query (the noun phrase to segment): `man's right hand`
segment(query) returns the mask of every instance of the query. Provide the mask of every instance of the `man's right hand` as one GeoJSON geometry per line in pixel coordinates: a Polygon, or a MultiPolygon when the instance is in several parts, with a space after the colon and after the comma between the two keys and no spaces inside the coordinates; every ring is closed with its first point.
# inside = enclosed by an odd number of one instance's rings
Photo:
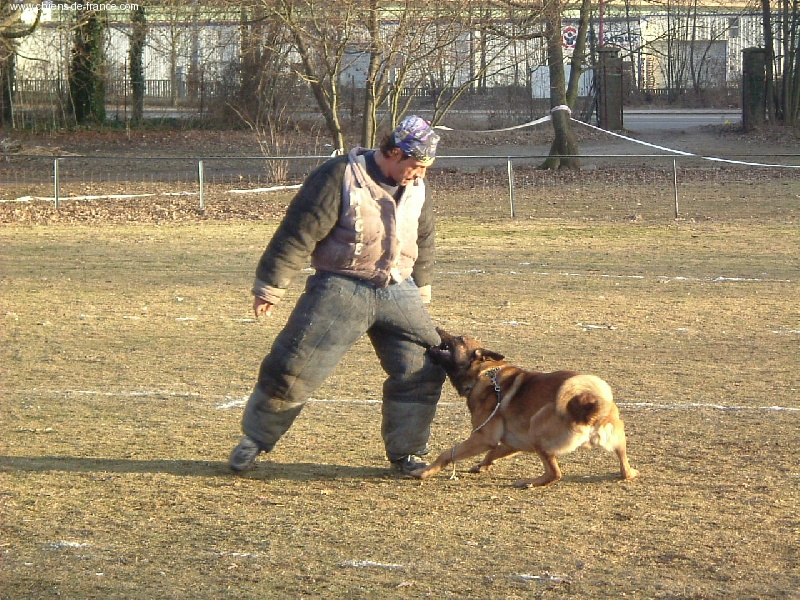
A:
{"type": "Polygon", "coordinates": [[[255,315],[257,318],[264,315],[271,316],[272,309],[274,305],[259,297],[254,298],[253,310],[255,315]]]}

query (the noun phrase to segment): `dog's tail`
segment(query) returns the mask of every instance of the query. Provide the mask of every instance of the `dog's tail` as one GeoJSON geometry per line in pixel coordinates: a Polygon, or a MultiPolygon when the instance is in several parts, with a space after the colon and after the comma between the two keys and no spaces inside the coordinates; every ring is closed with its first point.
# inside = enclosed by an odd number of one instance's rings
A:
{"type": "Polygon", "coordinates": [[[604,417],[614,410],[613,395],[611,388],[605,381],[594,375],[576,375],[566,380],[558,390],[556,401],[556,409],[558,413],[575,423],[584,424],[591,424],[604,417]]]}

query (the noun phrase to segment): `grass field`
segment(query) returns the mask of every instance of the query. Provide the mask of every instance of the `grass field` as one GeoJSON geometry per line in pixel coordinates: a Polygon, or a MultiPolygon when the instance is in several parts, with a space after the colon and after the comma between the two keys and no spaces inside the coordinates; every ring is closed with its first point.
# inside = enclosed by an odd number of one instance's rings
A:
{"type": "MultiPolygon", "coordinates": [[[[462,195],[440,197],[439,256],[432,314],[447,330],[472,334],[516,364],[543,370],[569,368],[596,373],[612,383],[628,431],[631,462],[642,474],[631,482],[618,481],[614,457],[580,450],[561,461],[566,478],[547,489],[517,490],[510,483],[540,473],[539,460],[525,454],[502,462],[488,475],[470,476],[467,463],[424,484],[388,473],[379,434],[381,374],[367,342],[357,344],[275,450],[244,477],[227,471],[227,455],[238,439],[241,410],[259,364],[301,286],[302,273],[273,318],[258,322],[250,315],[252,272],[276,220],[203,221],[1,225],[2,411],[0,430],[0,598],[194,599],[239,598],[800,598],[800,368],[800,237],[796,221],[796,187],[771,214],[762,199],[755,217],[749,199],[724,206],[728,218],[691,221],[537,217],[514,220],[466,213],[462,195]]],[[[437,453],[469,434],[467,410],[451,388],[445,388],[430,444],[437,453]]]]}

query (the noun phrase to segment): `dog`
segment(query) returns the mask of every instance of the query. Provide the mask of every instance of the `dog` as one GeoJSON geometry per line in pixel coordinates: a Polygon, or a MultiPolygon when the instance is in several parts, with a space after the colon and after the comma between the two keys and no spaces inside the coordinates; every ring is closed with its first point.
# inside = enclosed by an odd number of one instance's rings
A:
{"type": "Polygon", "coordinates": [[[519,488],[550,485],[562,478],[556,456],[568,454],[580,447],[601,447],[618,455],[621,479],[633,479],[639,472],[630,466],[627,455],[624,425],[608,384],[598,377],[565,370],[547,373],[527,371],[506,362],[502,354],[483,348],[477,340],[464,336],[456,337],[437,327],[442,343],[427,350],[433,362],[443,367],[459,395],[465,397],[474,430],[466,440],[441,454],[430,466],[414,471],[411,475],[419,479],[429,479],[449,464],[486,452],[484,459],[469,471],[477,474],[489,470],[496,460],[522,452],[536,453],[542,461],[546,473],[534,479],[521,479],[513,484],[519,488]]]}

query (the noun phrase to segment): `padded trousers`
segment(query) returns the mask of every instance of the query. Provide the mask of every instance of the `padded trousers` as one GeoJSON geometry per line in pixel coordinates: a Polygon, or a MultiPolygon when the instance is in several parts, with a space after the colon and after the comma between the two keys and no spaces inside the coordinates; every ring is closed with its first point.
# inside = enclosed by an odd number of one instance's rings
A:
{"type": "Polygon", "coordinates": [[[445,377],[444,369],[432,363],[426,352],[428,346],[438,345],[441,341],[415,284],[411,279],[382,288],[365,281],[324,272],[318,272],[308,278],[305,290],[261,365],[255,387],[247,402],[242,420],[243,432],[257,442],[263,451],[270,451],[298,416],[308,399],[334,370],[347,350],[366,332],[387,376],[382,389],[382,421],[381,432],[388,460],[426,453],[430,430],[445,377]]]}

